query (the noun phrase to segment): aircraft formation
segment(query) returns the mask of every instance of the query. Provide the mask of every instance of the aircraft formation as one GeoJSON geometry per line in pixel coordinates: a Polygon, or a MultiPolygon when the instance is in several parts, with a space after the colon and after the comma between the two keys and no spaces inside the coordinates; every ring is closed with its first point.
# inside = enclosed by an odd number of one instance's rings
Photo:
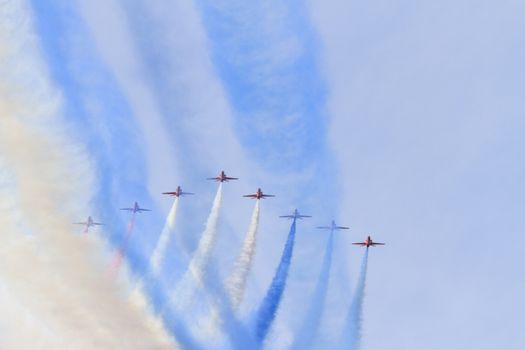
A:
{"type": "MultiPolygon", "coordinates": [[[[260,200],[261,199],[275,197],[275,195],[262,193],[264,192],[259,187],[256,192],[252,194],[243,195],[243,197],[260,200]]],[[[239,178],[227,176],[223,169],[218,176],[207,178],[207,180],[212,180],[218,182],[228,182],[232,180],[238,180],[239,178]]],[[[354,242],[353,245],[363,246],[367,248],[379,245],[385,245],[385,243],[374,242],[369,235],[366,240],[362,242],[354,242]]],[[[194,193],[188,192],[184,192],[179,184],[174,192],[164,192],[161,194],[177,197],[189,195],[194,195],[194,193]]],[[[317,229],[329,230],[333,231],[350,229],[348,228],[350,227],[338,226],[333,219],[329,226],[318,226],[317,229]]],[[[86,228],[85,232],[88,232],[89,228],[94,226],[105,225],[101,223],[94,222],[91,216],[89,216],[86,222],[78,222],[73,224],[84,225],[86,228]]],[[[278,217],[282,218],[297,219],[310,218],[313,216],[305,215],[301,215],[297,209],[290,215],[283,215],[278,217]]],[[[152,211],[149,209],[141,208],[137,202],[134,202],[134,206],[130,208],[122,208],[119,210],[129,211],[133,213],[138,213],[146,211],[152,211]]]]}
{"type": "MultiPolygon", "coordinates": [[[[167,305],[191,327],[193,314],[192,299],[196,292],[195,288],[206,288],[205,278],[212,275],[209,267],[212,263],[211,253],[215,238],[222,194],[222,183],[239,179],[228,176],[222,170],[218,176],[207,178],[220,183],[214,202],[197,248],[189,260],[187,270],[178,280],[172,292],[171,301],[163,302],[161,309],[165,309],[167,305]]],[[[252,333],[248,338],[248,343],[238,344],[233,348],[259,348],[264,344],[278,310],[286,286],[286,282],[294,248],[294,241],[297,221],[313,216],[301,214],[296,208],[291,214],[278,216],[292,221],[280,261],[266,293],[253,317],[252,333]]],[[[257,229],[259,218],[260,199],[276,197],[272,194],[266,194],[259,187],[255,193],[243,195],[243,197],[256,200],[252,218],[241,249],[233,268],[223,282],[224,291],[214,296],[210,294],[213,299],[229,300],[230,311],[222,311],[222,317],[235,318],[236,312],[243,299],[246,283],[255,253],[257,229]]],[[[175,221],[179,197],[194,195],[194,193],[183,191],[180,185],[175,190],[161,193],[175,198],[164,228],[150,259],[150,270],[156,277],[162,267],[162,262],[166,254],[166,249],[175,221]]],[[[346,320],[345,330],[339,341],[348,345],[343,347],[353,349],[358,345],[361,314],[364,289],[364,282],[357,285],[346,320]]],[[[152,211],[140,206],[138,202],[134,202],[133,206],[119,209],[132,213],[126,235],[114,257],[111,271],[117,273],[122,262],[126,257],[126,251],[133,228],[136,213],[152,211]]],[[[297,339],[303,339],[303,343],[299,342],[293,343],[291,349],[303,349],[304,344],[314,340],[317,328],[311,318],[319,318],[318,313],[310,312],[304,317],[306,330],[302,330],[297,339]]],[[[373,241],[369,235],[363,242],[354,242],[353,245],[365,247],[366,251],[363,258],[359,281],[365,281],[368,255],[368,248],[386,244],[373,241]]],[[[330,232],[324,259],[331,255],[334,231],[349,230],[349,227],[338,225],[333,219],[329,225],[315,227],[330,232]]],[[[326,295],[328,277],[321,278],[329,275],[330,265],[324,262],[319,277],[319,281],[325,281],[316,287],[316,295],[326,295]]],[[[85,226],[85,234],[91,227],[103,225],[89,216],[86,222],[73,223],[85,226]]],[[[237,341],[234,336],[240,329],[223,329],[231,337],[231,341],[237,341]]],[[[189,338],[185,330],[182,334],[175,334],[175,338],[189,338]]],[[[324,305],[324,299],[313,299],[320,305],[324,305]]],[[[194,343],[189,343],[181,348],[194,348],[194,343]]],[[[181,332],[180,323],[176,331],[181,332]]]]}

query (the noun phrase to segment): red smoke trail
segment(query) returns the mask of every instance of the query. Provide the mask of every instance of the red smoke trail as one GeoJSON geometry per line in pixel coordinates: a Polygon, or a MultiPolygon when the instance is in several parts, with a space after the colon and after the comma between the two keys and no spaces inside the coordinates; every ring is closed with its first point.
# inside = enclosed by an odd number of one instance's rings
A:
{"type": "Polygon", "coordinates": [[[121,245],[115,254],[113,261],[111,265],[111,270],[113,275],[116,275],[120,269],[120,267],[125,256],[130,239],[133,231],[135,219],[136,212],[133,212],[129,224],[128,222],[127,232],[125,237],[121,245]]]}

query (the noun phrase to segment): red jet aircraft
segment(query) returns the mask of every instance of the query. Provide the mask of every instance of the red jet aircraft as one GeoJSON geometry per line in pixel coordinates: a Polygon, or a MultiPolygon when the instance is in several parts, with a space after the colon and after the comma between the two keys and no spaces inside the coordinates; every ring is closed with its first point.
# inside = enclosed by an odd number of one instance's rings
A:
{"type": "Polygon", "coordinates": [[[366,246],[367,248],[371,246],[381,245],[385,245],[385,243],[381,243],[375,242],[372,240],[370,236],[368,236],[366,240],[364,242],[352,243],[353,245],[366,246]]]}
{"type": "Polygon", "coordinates": [[[254,194],[245,195],[242,197],[248,197],[254,199],[259,199],[263,198],[263,199],[267,197],[276,197],[273,195],[264,194],[260,188],[258,188],[257,192],[254,194]]]}
{"type": "Polygon", "coordinates": [[[177,188],[175,192],[163,192],[162,194],[178,197],[186,195],[193,195],[194,193],[187,192],[183,192],[180,186],[177,186],[177,188]]]}
{"type": "Polygon", "coordinates": [[[221,182],[227,182],[230,180],[238,180],[238,178],[232,177],[228,177],[223,170],[217,177],[207,178],[207,180],[213,180],[221,182]]]}

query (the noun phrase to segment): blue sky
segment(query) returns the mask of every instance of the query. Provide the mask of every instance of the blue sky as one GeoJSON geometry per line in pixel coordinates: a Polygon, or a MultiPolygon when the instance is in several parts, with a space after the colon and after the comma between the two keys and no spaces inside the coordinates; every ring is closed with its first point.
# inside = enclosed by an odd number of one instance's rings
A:
{"type": "Polygon", "coordinates": [[[329,101],[334,120],[331,135],[335,149],[348,149],[339,155],[340,162],[349,165],[341,168],[346,196],[342,207],[351,212],[355,230],[374,233],[389,242],[388,250],[371,252],[369,283],[368,295],[366,300],[364,347],[374,349],[387,348],[498,348],[519,349],[524,343],[517,326],[523,306],[519,296],[524,286],[516,277],[521,274],[521,254],[523,223],[519,218],[524,206],[522,178],[524,168],[521,159],[524,104],[520,96],[523,89],[522,46],[520,42],[524,27],[517,14],[524,9],[520,2],[423,2],[416,4],[405,2],[342,3],[329,1],[317,4],[313,12],[324,41],[326,65],[332,93],[329,101]]]}
{"type": "MultiPolygon", "coordinates": [[[[315,217],[298,225],[296,254],[270,348],[284,348],[300,325],[316,281],[328,236],[312,229],[333,219],[351,229],[336,234],[333,269],[321,333],[334,338],[349,303],[362,252],[349,244],[370,235],[388,245],[371,251],[365,303],[362,349],[522,349],[525,339],[520,330],[523,263],[524,225],[520,215],[525,208],[523,178],[524,83],[523,6],[519,1],[488,2],[460,1],[378,1],[367,2],[334,0],[284,3],[276,1],[108,1],[44,2],[29,1],[34,30],[53,85],[61,92],[70,136],[87,149],[95,174],[92,214],[111,224],[104,232],[113,245],[122,239],[128,217],[116,210],[136,200],[155,211],[140,217],[130,251],[131,265],[140,273],[160,231],[171,202],[159,193],[180,186],[198,195],[182,200],[177,228],[179,243],[189,252],[195,248],[217,187],[203,180],[223,169],[242,180],[227,185],[216,256],[220,272],[226,273],[233,260],[232,247],[237,247],[248,225],[253,204],[239,197],[260,187],[278,197],[262,202],[259,243],[243,313],[247,313],[259,303],[277,265],[289,225],[276,217],[296,208],[315,217]]],[[[172,257],[165,276],[168,281],[182,273],[186,257],[172,257]]]]}

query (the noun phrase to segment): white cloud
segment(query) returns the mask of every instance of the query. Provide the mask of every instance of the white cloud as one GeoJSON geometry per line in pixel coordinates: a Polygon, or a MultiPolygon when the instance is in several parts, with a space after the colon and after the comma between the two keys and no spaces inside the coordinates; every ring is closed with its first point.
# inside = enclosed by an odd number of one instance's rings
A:
{"type": "Polygon", "coordinates": [[[115,282],[105,275],[101,256],[102,244],[96,237],[74,236],[71,222],[87,212],[94,180],[93,176],[94,168],[89,157],[81,146],[69,137],[69,127],[62,116],[61,96],[52,85],[34,34],[29,8],[25,2],[2,3],[0,10],[2,19],[0,27],[0,176],[0,206],[5,210],[0,218],[0,229],[3,241],[0,263],[1,300],[10,303],[0,318],[4,324],[9,316],[9,323],[19,326],[2,328],[10,334],[1,337],[4,346],[20,349],[75,347],[79,349],[150,348],[171,348],[172,342],[167,333],[154,325],[152,317],[145,308],[127,302],[115,282]]]}

